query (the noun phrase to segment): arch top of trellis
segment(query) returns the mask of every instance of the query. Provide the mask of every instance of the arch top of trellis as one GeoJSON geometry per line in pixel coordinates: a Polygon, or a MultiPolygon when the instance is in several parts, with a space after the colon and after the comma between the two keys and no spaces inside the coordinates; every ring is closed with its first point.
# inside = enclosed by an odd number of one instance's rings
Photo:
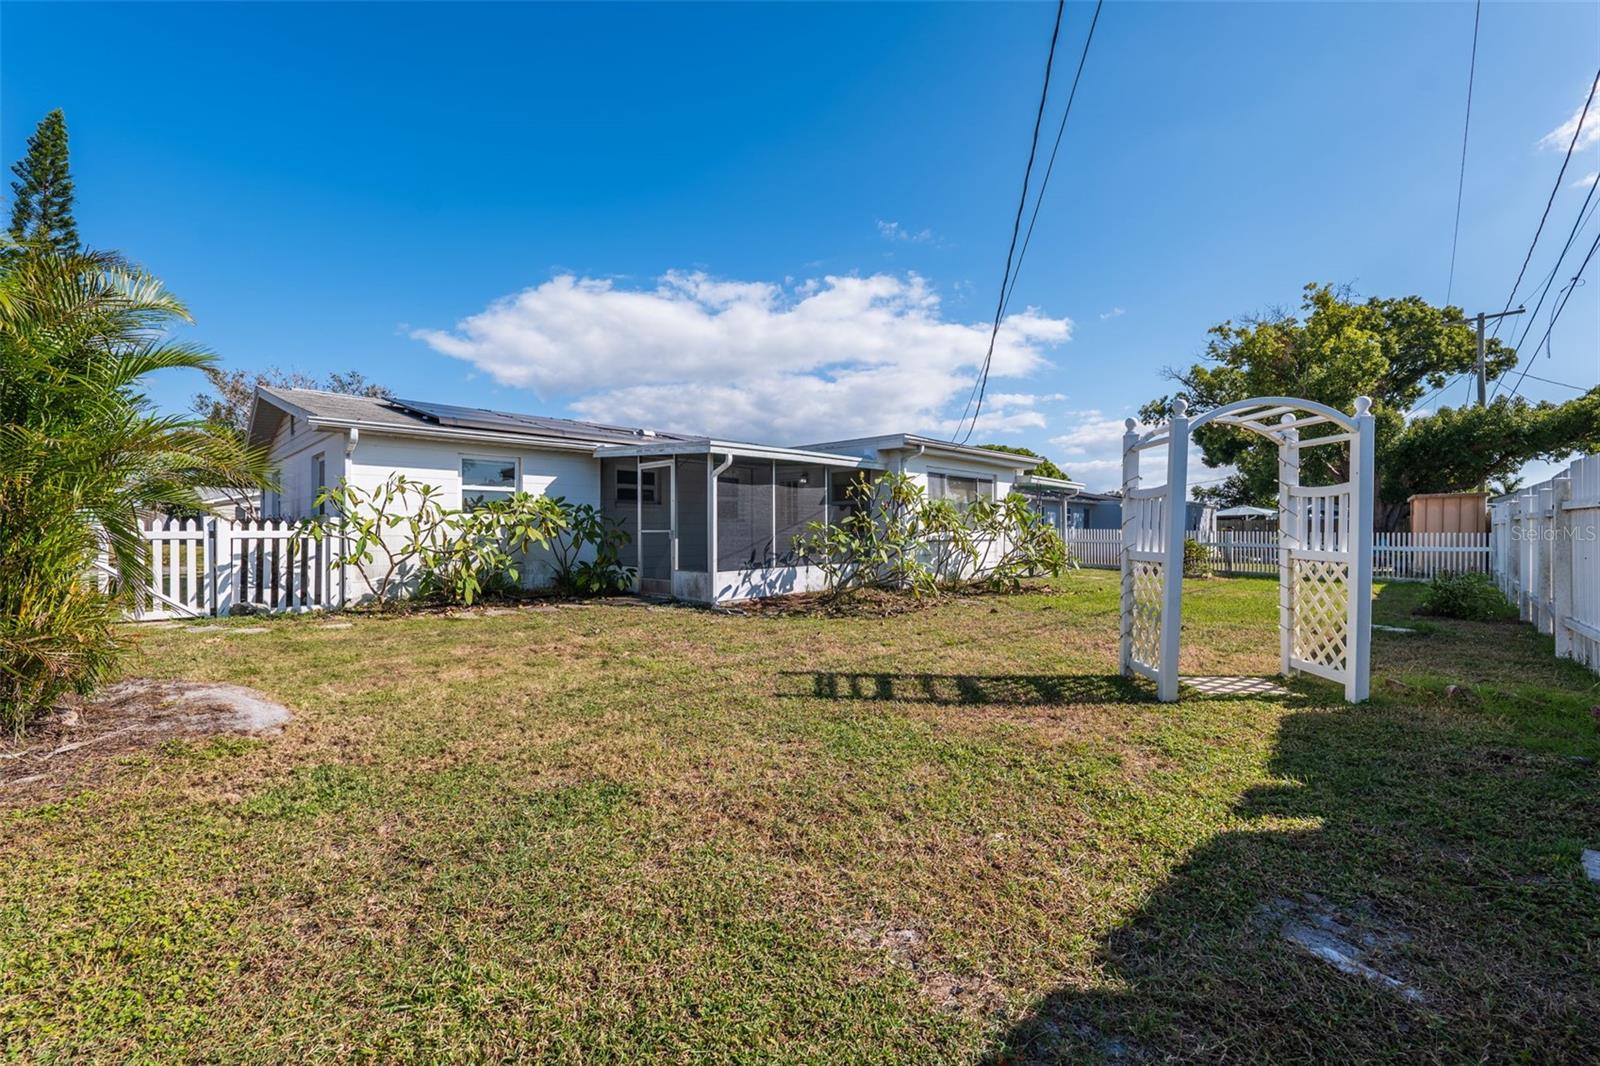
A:
{"type": "MultiPolygon", "coordinates": [[[[1332,407],[1311,400],[1274,396],[1263,396],[1229,403],[1202,413],[1187,423],[1189,433],[1211,422],[1250,430],[1279,444],[1294,441],[1304,448],[1351,441],[1357,429],[1357,420],[1370,413],[1371,399],[1364,396],[1356,398],[1354,415],[1347,415],[1332,407]],[[1324,424],[1336,426],[1344,432],[1300,440],[1298,434],[1301,429],[1324,424]]],[[[1140,450],[1159,447],[1169,443],[1171,422],[1153,428],[1140,435],[1134,447],[1140,450]]],[[[1180,396],[1173,403],[1173,416],[1183,419],[1187,414],[1187,401],[1180,396]]],[[[1137,424],[1131,418],[1125,423],[1128,430],[1135,430],[1137,424]]]]}

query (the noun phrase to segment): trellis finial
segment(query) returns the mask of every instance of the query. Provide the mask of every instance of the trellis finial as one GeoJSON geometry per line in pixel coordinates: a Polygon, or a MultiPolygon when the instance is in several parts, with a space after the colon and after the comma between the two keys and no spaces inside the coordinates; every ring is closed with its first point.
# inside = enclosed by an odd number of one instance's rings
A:
{"type": "Polygon", "coordinates": [[[1174,417],[1185,417],[1187,413],[1188,405],[1185,397],[1179,396],[1173,402],[1172,408],[1174,417]]]}
{"type": "Polygon", "coordinates": [[[1355,401],[1355,414],[1359,417],[1369,414],[1372,402],[1371,398],[1367,396],[1358,396],[1355,401]]]}
{"type": "Polygon", "coordinates": [[[1125,430],[1129,432],[1135,431],[1137,427],[1137,421],[1133,418],[1129,417],[1124,421],[1125,430]]]}

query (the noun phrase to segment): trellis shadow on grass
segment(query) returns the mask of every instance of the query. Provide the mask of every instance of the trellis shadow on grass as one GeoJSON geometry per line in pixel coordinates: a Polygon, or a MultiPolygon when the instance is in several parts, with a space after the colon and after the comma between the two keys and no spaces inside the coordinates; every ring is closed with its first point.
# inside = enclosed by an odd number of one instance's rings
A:
{"type": "Polygon", "coordinates": [[[1114,674],[1001,674],[995,675],[880,672],[785,671],[780,673],[780,697],[857,701],[877,701],[940,705],[1040,706],[1086,704],[1120,704],[1154,702],[1154,691],[1149,687],[1114,674]]]}

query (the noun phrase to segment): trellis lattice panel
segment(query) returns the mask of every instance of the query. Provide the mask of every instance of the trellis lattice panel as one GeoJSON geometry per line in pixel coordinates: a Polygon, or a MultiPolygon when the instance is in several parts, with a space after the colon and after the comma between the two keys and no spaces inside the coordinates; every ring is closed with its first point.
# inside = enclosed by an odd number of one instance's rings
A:
{"type": "Polygon", "coordinates": [[[1350,563],[1343,560],[1294,558],[1291,562],[1292,626],[1292,667],[1341,682],[1349,672],[1349,611],[1350,563]]]}
{"type": "Polygon", "coordinates": [[[1160,669],[1161,624],[1164,589],[1164,562],[1136,559],[1132,564],[1133,572],[1133,598],[1131,616],[1131,655],[1135,663],[1152,673],[1160,669]]]}

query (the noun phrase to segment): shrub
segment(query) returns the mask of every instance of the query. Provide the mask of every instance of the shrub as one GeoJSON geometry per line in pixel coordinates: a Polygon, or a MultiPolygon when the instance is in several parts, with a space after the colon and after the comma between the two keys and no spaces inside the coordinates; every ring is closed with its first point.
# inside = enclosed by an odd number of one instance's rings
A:
{"type": "Polygon", "coordinates": [[[1422,614],[1478,621],[1515,620],[1517,611],[1487,574],[1479,573],[1437,574],[1426,588],[1418,609],[1422,614]]]}
{"type": "Polygon", "coordinates": [[[547,546],[566,519],[561,505],[551,498],[518,492],[506,499],[489,501],[468,510],[446,512],[446,519],[431,527],[429,537],[422,543],[419,555],[419,595],[425,599],[468,606],[485,595],[505,595],[518,591],[520,579],[518,560],[533,548],[547,546]]]}
{"type": "Polygon", "coordinates": [[[1210,549],[1197,540],[1191,538],[1184,541],[1183,550],[1183,576],[1193,578],[1210,577],[1213,572],[1210,549]]]}
{"type": "Polygon", "coordinates": [[[402,602],[413,588],[418,599],[469,605],[487,595],[508,595],[518,590],[525,554],[536,548],[549,549],[553,584],[567,594],[598,595],[627,589],[634,572],[620,563],[620,550],[629,538],[595,506],[519,492],[504,500],[490,501],[470,510],[448,510],[440,502],[438,489],[397,473],[375,488],[365,490],[344,482],[324,492],[317,501],[334,509],[334,517],[314,519],[306,524],[314,536],[335,541],[334,563],[356,568],[381,608],[402,602]],[[591,548],[593,559],[581,558],[591,548]]]}
{"type": "Polygon", "coordinates": [[[1058,574],[1068,563],[1066,548],[1056,531],[1019,496],[1012,495],[1001,501],[978,501],[962,509],[948,501],[929,501],[923,488],[904,474],[890,474],[873,481],[862,478],[848,488],[849,511],[836,523],[811,523],[795,545],[802,558],[822,570],[827,587],[834,596],[865,588],[907,589],[919,596],[971,584],[1014,590],[1026,576],[1058,574]]]}
{"type": "Polygon", "coordinates": [[[632,584],[635,569],[621,563],[620,551],[630,539],[617,522],[592,504],[569,504],[564,498],[558,497],[554,500],[562,509],[565,524],[554,531],[550,544],[552,576],[556,588],[567,595],[608,595],[627,590],[632,584]],[[593,559],[581,558],[587,548],[593,550],[593,559]]]}

